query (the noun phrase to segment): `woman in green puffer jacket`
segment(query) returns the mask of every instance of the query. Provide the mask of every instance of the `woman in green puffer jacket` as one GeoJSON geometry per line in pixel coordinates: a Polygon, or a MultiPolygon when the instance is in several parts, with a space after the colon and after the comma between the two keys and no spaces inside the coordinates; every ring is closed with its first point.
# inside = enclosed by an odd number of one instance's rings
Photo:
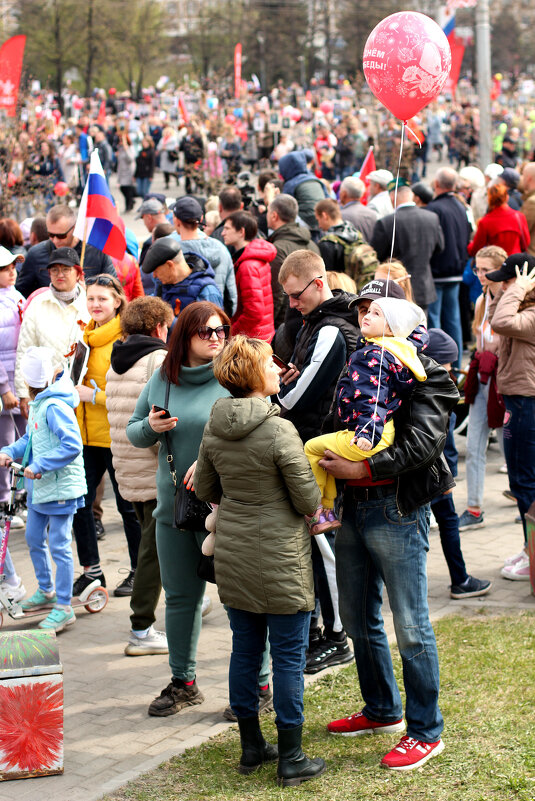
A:
{"type": "Polygon", "coordinates": [[[269,403],[269,396],[279,392],[279,368],[273,363],[271,347],[263,341],[236,335],[214,362],[214,375],[233,397],[216,400],[202,439],[194,480],[196,493],[203,500],[219,504],[215,543],[215,571],[220,600],[226,605],[234,637],[229,672],[230,704],[239,724],[242,749],[239,771],[248,774],[264,763],[279,758],[278,781],[284,786],[297,785],[322,773],[326,767],[322,759],[309,760],[301,750],[303,715],[303,679],[310,615],[314,602],[310,539],[302,517],[318,508],[318,489],[303,450],[302,442],[291,421],[279,418],[279,408],[269,403]],[[264,741],[258,720],[258,677],[267,630],[272,654],[278,750],[264,741]]]}

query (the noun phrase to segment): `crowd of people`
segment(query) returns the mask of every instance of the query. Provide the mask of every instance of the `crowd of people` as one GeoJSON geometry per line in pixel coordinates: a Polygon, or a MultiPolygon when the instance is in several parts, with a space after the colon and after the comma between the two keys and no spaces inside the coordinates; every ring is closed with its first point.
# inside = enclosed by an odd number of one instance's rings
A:
{"type": "MultiPolygon", "coordinates": [[[[24,527],[37,587],[29,597],[8,550],[2,587],[26,612],[44,610],[40,628],[61,632],[77,621],[71,600],[106,582],[99,552],[107,547],[100,507],[103,477],[109,477],[125,533],[128,574],[113,593],[131,596],[131,629],[125,655],[169,654],[170,682],[147,708],[151,716],[169,716],[205,700],[197,682],[196,649],[208,600],[205,594],[205,558],[212,559],[216,583],[232,632],[227,719],[238,721],[242,746],[239,771],[246,774],[276,759],[279,784],[291,787],[325,772],[325,761],[302,753],[303,676],[355,660],[364,708],[326,725],[333,736],[405,731],[381,764],[396,771],[416,768],[443,751],[437,650],[428,610],[426,564],[431,511],[439,528],[453,599],[485,596],[492,584],[467,572],[459,532],[484,525],[484,479],[488,439],[494,431],[504,454],[504,488],[517,503],[524,538],[500,571],[506,580],[530,581],[526,515],[535,499],[535,161],[525,136],[514,160],[510,144],[520,141],[520,130],[506,126],[494,164],[474,166],[475,143],[468,144],[476,113],[464,110],[449,130],[448,161],[425,183],[426,156],[412,145],[397,175],[396,126],[372,130],[373,115],[336,113],[333,104],[308,115],[315,139],[305,142],[298,131],[268,136],[269,108],[228,119],[222,138],[201,118],[176,127],[172,119],[138,118],[121,109],[100,123],[84,112],[75,122],[49,117],[41,129],[29,124],[12,148],[22,165],[11,197],[13,216],[0,219],[0,393],[0,468],[19,461],[24,468],[27,511],[20,491],[12,527],[24,527]],[[75,207],[93,148],[98,148],[105,175],[115,170],[127,213],[135,206],[148,234],[140,244],[127,228],[125,259],[114,259],[75,238],[75,207]],[[457,467],[454,427],[460,383],[467,407],[467,508],[458,516],[451,494],[457,467]],[[387,590],[402,660],[406,699],[404,712],[381,616],[383,585],[387,590]],[[28,153],[36,146],[48,171],[39,196],[27,194],[28,153]],[[206,503],[199,522],[189,529],[178,512],[184,495],[206,503]],[[264,741],[259,712],[275,706],[278,746],[264,741]],[[376,143],[376,167],[363,182],[358,173],[371,141],[376,143]],[[161,171],[176,200],[149,190],[157,165],[161,171]],[[154,627],[161,588],[165,591],[165,633],[154,627]],[[64,203],[54,196],[58,182],[67,184],[64,203]],[[74,579],[73,534],[81,573],[74,579]]],[[[445,121],[437,105],[420,121],[430,156],[444,147],[445,121]]],[[[0,505],[8,514],[9,470],[0,471],[0,505]]]]}

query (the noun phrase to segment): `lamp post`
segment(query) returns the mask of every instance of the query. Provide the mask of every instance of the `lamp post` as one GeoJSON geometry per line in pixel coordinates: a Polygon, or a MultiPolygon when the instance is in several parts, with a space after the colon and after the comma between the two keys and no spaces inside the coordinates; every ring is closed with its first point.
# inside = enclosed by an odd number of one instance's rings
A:
{"type": "Polygon", "coordinates": [[[260,64],[260,76],[261,88],[264,93],[268,91],[266,75],[265,52],[265,40],[266,42],[265,34],[261,31],[257,31],[257,40],[259,44],[260,64]]]}
{"type": "Polygon", "coordinates": [[[489,7],[488,0],[479,0],[476,7],[476,47],[480,120],[479,145],[480,166],[483,170],[492,160],[491,119],[490,85],[491,73],[490,36],[489,7]]]}

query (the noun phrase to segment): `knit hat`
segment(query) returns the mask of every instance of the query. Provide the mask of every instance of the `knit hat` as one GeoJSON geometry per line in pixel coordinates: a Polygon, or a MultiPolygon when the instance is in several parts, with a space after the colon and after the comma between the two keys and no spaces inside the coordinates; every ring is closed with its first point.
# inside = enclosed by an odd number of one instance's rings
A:
{"type": "Polygon", "coordinates": [[[425,351],[425,355],[433,359],[438,363],[442,365],[456,362],[458,357],[458,346],[451,336],[441,329],[433,328],[428,329],[429,341],[428,345],[425,351]]]}
{"type": "Polygon", "coordinates": [[[394,336],[406,338],[418,325],[426,323],[425,315],[422,309],[414,303],[396,298],[389,297],[375,299],[374,301],[381,309],[388,325],[394,336]]]}
{"type": "Polygon", "coordinates": [[[21,364],[22,375],[28,386],[35,388],[46,388],[52,381],[54,373],[54,353],[52,349],[45,347],[30,346],[22,357],[21,364]]]}

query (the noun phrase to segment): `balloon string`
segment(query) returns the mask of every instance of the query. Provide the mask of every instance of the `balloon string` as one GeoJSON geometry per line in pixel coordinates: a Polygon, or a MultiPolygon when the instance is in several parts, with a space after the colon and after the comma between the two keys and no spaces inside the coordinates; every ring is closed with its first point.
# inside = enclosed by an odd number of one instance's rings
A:
{"type": "MultiPolygon", "coordinates": [[[[394,192],[394,206],[393,225],[390,257],[388,265],[386,284],[386,297],[388,297],[388,291],[390,279],[390,265],[393,259],[393,254],[395,241],[396,225],[396,216],[398,187],[403,149],[405,127],[408,127],[406,122],[402,122],[401,137],[396,178],[394,192]]],[[[381,386],[383,362],[384,360],[384,341],[386,326],[386,319],[384,317],[380,360],[379,363],[379,372],[376,398],[374,407],[373,420],[372,445],[375,438],[377,411],[381,386]]]]}

